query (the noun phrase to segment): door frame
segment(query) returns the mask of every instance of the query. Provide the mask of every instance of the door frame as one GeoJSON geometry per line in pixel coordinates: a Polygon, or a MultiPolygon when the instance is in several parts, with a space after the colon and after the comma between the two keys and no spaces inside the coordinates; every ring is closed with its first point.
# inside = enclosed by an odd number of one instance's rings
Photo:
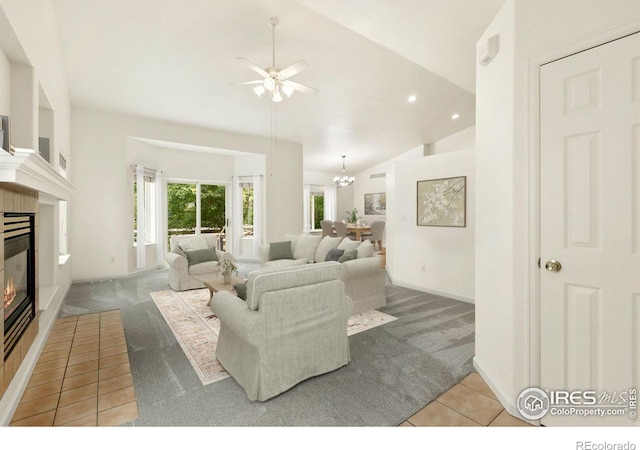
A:
{"type": "MultiPolygon", "coordinates": [[[[528,357],[529,365],[527,386],[532,387],[540,387],[541,373],[540,349],[541,323],[540,306],[541,270],[538,266],[538,260],[541,256],[541,193],[540,135],[541,131],[540,104],[541,99],[540,76],[541,67],[547,64],[628,36],[640,32],[640,20],[635,20],[570,44],[559,49],[530,60],[528,71],[528,108],[527,112],[528,134],[527,140],[528,156],[528,183],[529,215],[530,219],[527,224],[529,237],[528,274],[527,280],[529,287],[528,309],[525,305],[528,315],[528,357]]],[[[531,422],[539,424],[540,420],[531,422]]]]}

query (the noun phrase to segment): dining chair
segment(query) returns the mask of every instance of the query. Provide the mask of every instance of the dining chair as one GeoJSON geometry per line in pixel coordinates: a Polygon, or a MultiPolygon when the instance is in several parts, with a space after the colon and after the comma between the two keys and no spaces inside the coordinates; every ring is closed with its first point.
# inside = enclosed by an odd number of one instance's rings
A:
{"type": "Polygon", "coordinates": [[[335,228],[336,236],[342,237],[346,237],[347,235],[347,225],[344,223],[339,221],[335,221],[333,224],[335,228]]]}
{"type": "Polygon", "coordinates": [[[333,221],[329,220],[322,220],[320,223],[322,231],[322,237],[329,236],[335,236],[334,232],[333,231],[333,221]]]}
{"type": "Polygon", "coordinates": [[[371,222],[370,228],[371,226],[371,233],[365,233],[361,234],[362,241],[368,239],[374,244],[374,250],[377,242],[378,246],[378,250],[382,250],[382,237],[386,222],[381,220],[371,222]]]}

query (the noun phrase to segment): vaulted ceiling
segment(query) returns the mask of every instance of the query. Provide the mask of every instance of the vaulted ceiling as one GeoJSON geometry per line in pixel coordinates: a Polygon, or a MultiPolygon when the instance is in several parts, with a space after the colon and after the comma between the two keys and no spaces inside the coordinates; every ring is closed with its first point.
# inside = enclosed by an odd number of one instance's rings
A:
{"type": "Polygon", "coordinates": [[[475,43],[505,0],[120,0],[54,0],[71,100],[74,105],[258,136],[272,136],[273,104],[266,97],[258,98],[249,87],[230,87],[230,83],[257,79],[257,74],[235,59],[243,56],[263,68],[271,66],[272,36],[267,21],[271,16],[280,19],[276,31],[276,65],[281,68],[303,58],[310,66],[290,79],[318,89],[318,95],[296,93],[275,107],[276,138],[303,144],[305,170],[336,173],[341,167],[341,155],[346,155],[349,172],[355,173],[422,144],[433,142],[475,124],[475,43]],[[406,101],[411,94],[418,98],[414,103],[406,101]],[[450,118],[454,112],[461,116],[456,121],[450,118]]]}

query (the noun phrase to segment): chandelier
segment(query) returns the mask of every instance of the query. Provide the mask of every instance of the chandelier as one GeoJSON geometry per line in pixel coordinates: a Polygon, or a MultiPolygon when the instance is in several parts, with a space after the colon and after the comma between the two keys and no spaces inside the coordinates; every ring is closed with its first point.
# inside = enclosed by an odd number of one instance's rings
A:
{"type": "MultiPolygon", "coordinates": [[[[342,175],[344,176],[334,177],[333,182],[339,187],[343,187],[351,185],[355,180],[355,178],[350,176],[342,175]]],[[[342,172],[344,173],[346,169],[345,168],[345,160],[346,156],[342,155],[343,162],[342,165],[342,172]]]]}

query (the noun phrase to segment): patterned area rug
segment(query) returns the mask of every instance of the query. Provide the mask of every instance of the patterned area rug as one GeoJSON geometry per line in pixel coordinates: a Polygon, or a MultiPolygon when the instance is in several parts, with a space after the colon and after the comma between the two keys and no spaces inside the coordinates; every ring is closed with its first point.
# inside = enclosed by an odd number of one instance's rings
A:
{"type": "MultiPolygon", "coordinates": [[[[170,290],[151,292],[151,296],[204,386],[205,385],[230,377],[216,359],[215,354],[220,325],[218,317],[213,316],[211,309],[207,305],[210,295],[209,290],[205,288],[189,291],[177,292],[170,290]]],[[[347,326],[347,334],[352,335],[392,321],[397,318],[375,310],[352,316],[349,320],[347,326]]]]}

